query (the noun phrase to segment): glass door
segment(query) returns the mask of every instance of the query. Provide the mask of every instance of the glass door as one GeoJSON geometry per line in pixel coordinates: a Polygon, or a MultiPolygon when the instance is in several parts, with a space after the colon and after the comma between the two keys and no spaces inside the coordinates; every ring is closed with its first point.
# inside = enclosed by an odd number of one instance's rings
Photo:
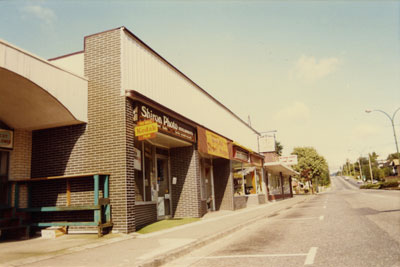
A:
{"type": "Polygon", "coordinates": [[[172,215],[171,214],[171,199],[172,197],[170,191],[170,183],[168,157],[163,156],[161,155],[157,155],[156,158],[157,182],[158,186],[157,211],[158,218],[172,215]]]}

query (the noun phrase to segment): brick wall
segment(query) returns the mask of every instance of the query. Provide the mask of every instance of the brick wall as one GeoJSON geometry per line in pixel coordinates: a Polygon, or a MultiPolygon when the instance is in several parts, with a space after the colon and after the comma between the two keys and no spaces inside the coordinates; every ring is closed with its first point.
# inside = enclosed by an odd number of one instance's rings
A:
{"type": "Polygon", "coordinates": [[[172,213],[174,217],[200,217],[204,214],[202,214],[200,190],[200,158],[197,150],[194,149],[194,145],[189,147],[173,148],[170,151],[170,155],[171,177],[177,177],[177,184],[172,186],[172,194],[173,208],[172,213]]]}
{"type": "MultiPolygon", "coordinates": [[[[24,130],[14,130],[14,149],[10,152],[9,167],[9,180],[18,180],[25,179],[30,177],[31,170],[32,138],[32,132],[24,130]]],[[[27,207],[27,185],[21,185],[19,189],[19,207],[22,208],[27,207]]],[[[14,192],[15,188],[13,187],[11,192],[12,196],[12,203],[14,203],[14,192]]]]}
{"type": "Polygon", "coordinates": [[[234,210],[233,197],[233,180],[231,174],[231,162],[228,160],[220,158],[222,159],[214,159],[213,162],[214,187],[215,198],[216,210],[234,210]]]}
{"type": "MultiPolygon", "coordinates": [[[[127,178],[127,152],[128,146],[126,122],[126,101],[125,96],[121,95],[121,50],[120,29],[117,29],[98,34],[85,37],[85,76],[89,79],[88,86],[88,125],[79,125],[36,131],[33,134],[32,169],[32,177],[100,172],[111,174],[110,181],[110,196],[112,208],[112,219],[114,223],[114,230],[126,233],[134,231],[133,212],[133,204],[129,204],[135,202],[131,192],[127,194],[126,188],[134,182],[132,173],[127,178]]],[[[86,185],[81,185],[81,191],[86,192],[86,198],[75,198],[75,200],[85,202],[91,199],[92,193],[87,192],[86,185]]]]}
{"type": "Polygon", "coordinates": [[[84,173],[88,173],[90,169],[87,154],[87,142],[88,136],[86,132],[87,128],[86,124],[77,125],[41,130],[34,131],[32,135],[32,166],[31,177],[34,178],[52,176],[58,176],[84,173]]]}
{"type": "Polygon", "coordinates": [[[9,180],[16,180],[25,179],[30,177],[31,169],[31,157],[32,149],[31,151],[32,143],[32,131],[16,130],[14,132],[14,148],[10,153],[10,157],[9,180]]]}
{"type": "Polygon", "coordinates": [[[142,227],[146,225],[157,221],[157,208],[156,203],[145,203],[147,204],[136,205],[135,207],[136,221],[136,227],[137,229],[142,227]]]}
{"type": "MultiPolygon", "coordinates": [[[[138,207],[139,210],[135,210],[135,180],[133,164],[134,157],[133,153],[134,143],[134,129],[133,110],[134,104],[131,99],[126,99],[126,184],[127,212],[127,222],[128,232],[136,231],[136,227],[142,226],[142,223],[153,219],[154,217],[151,212],[149,214],[143,213],[143,207],[138,207]]],[[[157,213],[155,216],[155,222],[157,219],[157,213]]],[[[144,212],[148,211],[145,208],[144,212]]]]}
{"type": "Polygon", "coordinates": [[[246,208],[247,206],[247,201],[248,197],[246,196],[235,196],[234,199],[234,208],[235,210],[240,209],[246,208]]]}

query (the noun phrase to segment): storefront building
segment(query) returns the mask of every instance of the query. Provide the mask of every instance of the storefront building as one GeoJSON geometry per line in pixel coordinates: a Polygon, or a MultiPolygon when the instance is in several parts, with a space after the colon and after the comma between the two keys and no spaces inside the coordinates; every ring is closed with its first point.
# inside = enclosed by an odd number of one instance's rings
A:
{"type": "Polygon", "coordinates": [[[254,152],[249,149],[234,143],[233,148],[233,158],[232,162],[233,167],[234,189],[234,205],[235,209],[245,208],[245,207],[256,204],[264,204],[266,201],[265,182],[262,165],[263,161],[262,156],[254,152]]]}
{"type": "MultiPolygon", "coordinates": [[[[115,29],[85,37],[82,51],[46,61],[4,42],[0,42],[0,114],[1,142],[0,175],[3,191],[1,204],[20,208],[26,206],[38,210],[40,206],[67,206],[70,210],[77,205],[88,205],[97,199],[103,198],[100,204],[111,205],[112,231],[128,233],[156,220],[171,217],[200,217],[209,211],[241,208],[247,205],[265,202],[267,190],[262,168],[264,159],[256,153],[258,132],[251,127],[158,54],[124,27],[115,29]],[[104,184],[98,181],[98,175],[104,176],[104,184]]],[[[86,210],[61,213],[49,213],[31,216],[31,220],[65,221],[68,217],[92,219],[98,217],[97,211],[86,210]]]]}
{"type": "Polygon", "coordinates": [[[293,197],[292,184],[292,176],[298,175],[298,173],[285,164],[278,162],[267,162],[263,164],[267,173],[268,195],[268,200],[272,201],[280,199],[290,198],[293,197]]]}

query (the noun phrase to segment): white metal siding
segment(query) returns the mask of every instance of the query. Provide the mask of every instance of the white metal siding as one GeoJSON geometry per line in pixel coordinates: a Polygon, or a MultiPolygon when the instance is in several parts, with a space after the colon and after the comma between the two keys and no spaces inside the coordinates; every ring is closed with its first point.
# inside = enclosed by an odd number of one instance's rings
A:
{"type": "Polygon", "coordinates": [[[50,62],[55,65],[65,69],[84,77],[84,53],[78,53],[80,54],[76,54],[63,57],[58,59],[52,60],[50,62]]]}
{"type": "Polygon", "coordinates": [[[0,67],[16,73],[29,80],[45,90],[67,108],[77,120],[87,122],[87,104],[88,94],[87,90],[88,82],[86,78],[77,75],[63,69],[49,62],[12,45],[0,39],[0,67]]]}
{"type": "Polygon", "coordinates": [[[257,136],[251,129],[191,82],[185,77],[169,65],[163,60],[133,37],[123,31],[122,40],[122,90],[134,90],[184,116],[214,131],[256,151],[257,151],[257,136]]]}

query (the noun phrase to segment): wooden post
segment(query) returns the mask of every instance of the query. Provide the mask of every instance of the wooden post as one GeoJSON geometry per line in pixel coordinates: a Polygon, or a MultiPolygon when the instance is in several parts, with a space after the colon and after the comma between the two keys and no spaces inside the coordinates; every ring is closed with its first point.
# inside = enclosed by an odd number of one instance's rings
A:
{"type": "Polygon", "coordinates": [[[66,179],[66,205],[69,206],[71,205],[71,192],[70,183],[69,179],[66,179]]]}

